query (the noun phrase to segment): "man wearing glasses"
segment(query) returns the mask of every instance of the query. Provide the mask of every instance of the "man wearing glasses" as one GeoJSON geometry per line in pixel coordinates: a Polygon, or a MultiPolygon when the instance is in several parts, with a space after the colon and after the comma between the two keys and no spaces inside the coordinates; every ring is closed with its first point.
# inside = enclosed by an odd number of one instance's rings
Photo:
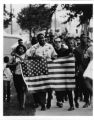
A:
{"type": "MultiPolygon", "coordinates": [[[[63,47],[62,41],[61,40],[58,36],[57,38],[55,38],[54,42],[54,46],[55,50],[57,53],[57,58],[58,58],[62,57],[67,56],[67,49],[63,47]]],[[[62,107],[63,107],[64,98],[65,94],[65,93],[64,89],[63,91],[55,91],[57,101],[56,105],[61,108],[62,107]]]]}

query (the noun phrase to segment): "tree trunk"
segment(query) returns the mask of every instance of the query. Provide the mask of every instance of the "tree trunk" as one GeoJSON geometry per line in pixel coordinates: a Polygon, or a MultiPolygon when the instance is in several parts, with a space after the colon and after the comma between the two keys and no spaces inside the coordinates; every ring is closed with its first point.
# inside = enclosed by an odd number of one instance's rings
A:
{"type": "Polygon", "coordinates": [[[32,40],[31,29],[29,31],[29,41],[31,41],[32,40]]]}

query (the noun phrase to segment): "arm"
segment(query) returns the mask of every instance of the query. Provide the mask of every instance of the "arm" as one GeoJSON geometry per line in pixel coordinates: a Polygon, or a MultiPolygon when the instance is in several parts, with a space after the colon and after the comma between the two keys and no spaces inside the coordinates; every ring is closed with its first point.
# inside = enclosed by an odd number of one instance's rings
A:
{"type": "Polygon", "coordinates": [[[56,59],[57,58],[57,54],[53,46],[51,46],[51,50],[52,52],[51,56],[52,60],[56,59]]]}

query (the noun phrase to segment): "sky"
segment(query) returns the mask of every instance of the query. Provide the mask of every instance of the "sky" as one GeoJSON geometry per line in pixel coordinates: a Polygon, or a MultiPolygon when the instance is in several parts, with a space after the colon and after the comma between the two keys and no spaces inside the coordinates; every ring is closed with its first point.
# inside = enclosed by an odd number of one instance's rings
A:
{"type": "MultiPolygon", "coordinates": [[[[12,4],[12,6],[13,12],[16,16],[18,12],[19,13],[21,9],[29,5],[27,4],[12,4]]],[[[7,11],[8,9],[10,12],[10,4],[6,4],[7,11]]]]}

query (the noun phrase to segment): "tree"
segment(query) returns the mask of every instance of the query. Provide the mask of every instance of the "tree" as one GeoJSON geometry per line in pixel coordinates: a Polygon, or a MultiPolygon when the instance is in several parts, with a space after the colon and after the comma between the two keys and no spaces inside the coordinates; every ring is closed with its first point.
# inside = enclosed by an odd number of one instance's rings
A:
{"type": "Polygon", "coordinates": [[[71,11],[66,15],[68,15],[68,19],[63,23],[65,24],[70,21],[71,21],[75,18],[79,16],[79,25],[78,23],[77,27],[81,25],[83,25],[81,26],[85,29],[84,30],[83,32],[88,35],[89,33],[88,29],[89,29],[90,18],[91,19],[93,15],[93,4],[66,4],[61,6],[64,6],[62,8],[71,11]]]}
{"type": "Polygon", "coordinates": [[[14,17],[13,13],[12,12],[8,12],[6,9],[6,5],[4,3],[3,8],[3,13],[4,17],[3,18],[3,22],[4,28],[6,28],[11,24],[12,18],[13,17],[14,17]]]}
{"type": "Polygon", "coordinates": [[[81,25],[87,22],[88,20],[89,22],[93,15],[93,5],[91,4],[64,4],[66,5],[62,5],[62,8],[71,11],[66,15],[68,15],[68,19],[63,23],[67,23],[67,22],[71,21],[79,15],[80,20],[79,23],[80,21],[79,25],[81,25]]]}
{"type": "Polygon", "coordinates": [[[17,18],[17,22],[23,30],[28,30],[30,35],[30,40],[31,38],[31,32],[33,32],[35,34],[36,31],[44,30],[45,29],[49,29],[51,25],[49,24],[51,24],[51,20],[52,16],[56,9],[57,5],[53,5],[51,8],[44,4],[40,5],[41,4],[37,4],[31,5],[31,4],[27,7],[22,9],[20,13],[19,13],[17,18]]]}

